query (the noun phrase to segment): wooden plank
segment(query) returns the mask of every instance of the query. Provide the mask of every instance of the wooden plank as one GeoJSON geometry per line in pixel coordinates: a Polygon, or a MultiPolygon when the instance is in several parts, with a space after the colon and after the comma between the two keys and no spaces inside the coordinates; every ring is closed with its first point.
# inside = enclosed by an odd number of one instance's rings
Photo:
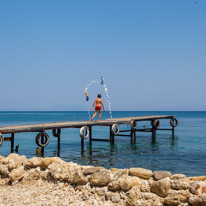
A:
{"type": "Polygon", "coordinates": [[[11,133],[30,132],[41,132],[46,130],[50,130],[58,128],[79,128],[83,126],[109,126],[115,123],[120,124],[130,124],[131,120],[140,121],[148,121],[154,119],[171,119],[175,117],[172,115],[161,115],[163,116],[159,116],[131,117],[121,118],[115,119],[111,119],[103,120],[99,122],[95,121],[92,122],[88,121],[76,121],[60,122],[48,123],[38,124],[24,125],[10,126],[4,127],[0,127],[0,133],[4,134],[11,133]]]}

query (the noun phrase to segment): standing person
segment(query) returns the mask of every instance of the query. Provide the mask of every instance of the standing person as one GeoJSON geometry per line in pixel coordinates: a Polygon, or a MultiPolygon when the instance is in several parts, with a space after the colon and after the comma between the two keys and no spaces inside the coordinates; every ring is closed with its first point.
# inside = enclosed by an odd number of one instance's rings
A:
{"type": "Polygon", "coordinates": [[[99,110],[99,120],[97,121],[100,121],[102,112],[101,105],[104,111],[105,111],[103,102],[101,98],[101,94],[99,94],[98,93],[97,98],[94,102],[92,108],[93,111],[94,107],[95,104],[95,112],[91,120],[92,122],[93,120],[99,110]]]}

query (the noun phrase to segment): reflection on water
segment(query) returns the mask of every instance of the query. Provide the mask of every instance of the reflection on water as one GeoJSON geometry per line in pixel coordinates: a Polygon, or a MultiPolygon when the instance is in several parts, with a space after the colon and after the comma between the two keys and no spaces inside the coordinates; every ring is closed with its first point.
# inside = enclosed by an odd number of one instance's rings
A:
{"type": "MultiPolygon", "coordinates": [[[[127,139],[127,141],[122,141],[119,139],[115,141],[115,144],[110,143],[104,144],[98,144],[97,142],[93,141],[91,146],[88,142],[85,146],[84,150],[81,150],[79,161],[80,164],[84,164],[96,166],[103,166],[109,168],[114,166],[120,168],[126,168],[131,167],[138,166],[138,160],[144,159],[145,155],[149,156],[155,154],[161,154],[162,147],[169,148],[174,151],[178,140],[177,136],[168,135],[164,135],[164,141],[163,141],[157,137],[149,136],[145,140],[145,136],[137,136],[136,142],[132,143],[127,139]],[[136,165],[134,164],[136,161],[136,165]],[[144,138],[144,143],[143,141],[144,138]]],[[[168,149],[165,150],[168,151],[168,149]]]]}
{"type": "Polygon", "coordinates": [[[168,153],[175,150],[178,144],[177,145],[178,140],[178,136],[168,135],[160,135],[156,137],[152,136],[144,136],[136,135],[136,140],[132,144],[128,138],[123,138],[119,139],[116,137],[114,144],[110,143],[102,144],[98,142],[93,141],[91,146],[88,142],[85,145],[84,150],[79,150],[79,154],[78,162],[76,157],[72,159],[72,156],[64,156],[65,151],[58,150],[57,148],[52,151],[52,156],[57,156],[62,158],[68,161],[76,161],[80,164],[85,165],[102,166],[108,168],[115,167],[119,168],[140,167],[145,160],[147,160],[147,165],[150,162],[154,164],[153,160],[155,159],[155,162],[160,162],[156,169],[161,168],[167,161],[167,159],[164,159],[164,153],[168,153]],[[63,155],[60,155],[62,151],[63,155]],[[150,158],[149,162],[148,161],[149,156],[150,158]]]}

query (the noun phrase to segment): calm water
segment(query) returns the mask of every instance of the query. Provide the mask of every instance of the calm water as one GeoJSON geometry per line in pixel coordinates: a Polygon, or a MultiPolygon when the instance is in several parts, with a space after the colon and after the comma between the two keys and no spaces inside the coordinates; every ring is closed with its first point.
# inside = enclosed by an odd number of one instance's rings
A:
{"type": "MultiPolygon", "coordinates": [[[[61,149],[59,155],[57,148],[57,139],[52,136],[51,131],[47,131],[50,137],[50,141],[48,145],[45,149],[45,156],[58,156],[67,161],[72,161],[84,165],[88,165],[103,166],[107,168],[115,167],[120,168],[140,167],[155,170],[167,170],[173,173],[183,173],[189,176],[198,175],[206,175],[206,166],[205,162],[206,156],[206,112],[136,112],[113,112],[113,118],[134,116],[167,115],[175,115],[179,121],[179,125],[175,130],[175,135],[173,139],[171,131],[157,131],[156,139],[152,139],[151,133],[143,133],[137,132],[136,144],[130,144],[130,137],[115,137],[115,144],[111,145],[107,142],[93,142],[91,148],[87,139],[85,142],[85,150],[81,153],[81,141],[79,135],[79,129],[63,129],[61,135],[61,149]]],[[[88,120],[88,112],[0,112],[0,126],[16,125],[38,123],[65,121],[69,121],[88,120]]],[[[19,155],[25,155],[29,158],[35,156],[35,150],[36,146],[35,139],[37,133],[20,133],[15,135],[15,145],[19,144],[19,155]]],[[[109,138],[109,127],[93,127],[93,138],[109,138]]],[[[10,152],[10,142],[6,141],[0,148],[0,155],[7,156],[10,152]]],[[[169,120],[160,120],[161,128],[167,128],[169,125],[169,120]]],[[[143,125],[150,126],[149,122],[138,123],[138,128],[143,128],[143,125]]],[[[105,112],[103,115],[103,119],[109,118],[109,113],[105,112]]],[[[130,129],[125,125],[119,129],[130,129]]]]}

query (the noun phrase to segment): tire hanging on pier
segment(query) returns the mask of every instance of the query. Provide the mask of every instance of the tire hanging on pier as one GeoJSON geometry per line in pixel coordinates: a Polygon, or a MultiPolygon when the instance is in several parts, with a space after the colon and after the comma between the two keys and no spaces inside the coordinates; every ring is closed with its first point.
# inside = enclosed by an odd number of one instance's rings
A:
{"type": "Polygon", "coordinates": [[[61,129],[54,129],[53,128],[52,133],[54,137],[59,137],[61,133],[61,129]]]}
{"type": "Polygon", "coordinates": [[[170,120],[170,125],[173,127],[177,127],[179,123],[179,121],[175,118],[170,120]]]}
{"type": "Polygon", "coordinates": [[[131,120],[130,125],[132,130],[136,130],[136,126],[137,124],[135,120],[131,120]]]}
{"type": "Polygon", "coordinates": [[[157,119],[153,119],[151,123],[153,125],[151,126],[155,128],[158,129],[160,125],[160,121],[157,119]]]}
{"type": "Polygon", "coordinates": [[[113,135],[118,135],[119,131],[119,127],[118,124],[113,124],[111,128],[111,131],[113,135]]]}
{"type": "Polygon", "coordinates": [[[83,139],[87,139],[88,138],[90,133],[89,128],[90,127],[84,126],[80,128],[80,137],[83,139]]]}
{"type": "Polygon", "coordinates": [[[48,145],[49,141],[49,135],[48,134],[44,132],[39,132],[41,133],[37,134],[36,139],[36,144],[41,147],[44,147],[48,145]],[[43,137],[43,142],[41,141],[42,139],[43,137]]]}
{"type": "Polygon", "coordinates": [[[0,132],[0,148],[2,146],[4,139],[2,134],[0,132]]]}

